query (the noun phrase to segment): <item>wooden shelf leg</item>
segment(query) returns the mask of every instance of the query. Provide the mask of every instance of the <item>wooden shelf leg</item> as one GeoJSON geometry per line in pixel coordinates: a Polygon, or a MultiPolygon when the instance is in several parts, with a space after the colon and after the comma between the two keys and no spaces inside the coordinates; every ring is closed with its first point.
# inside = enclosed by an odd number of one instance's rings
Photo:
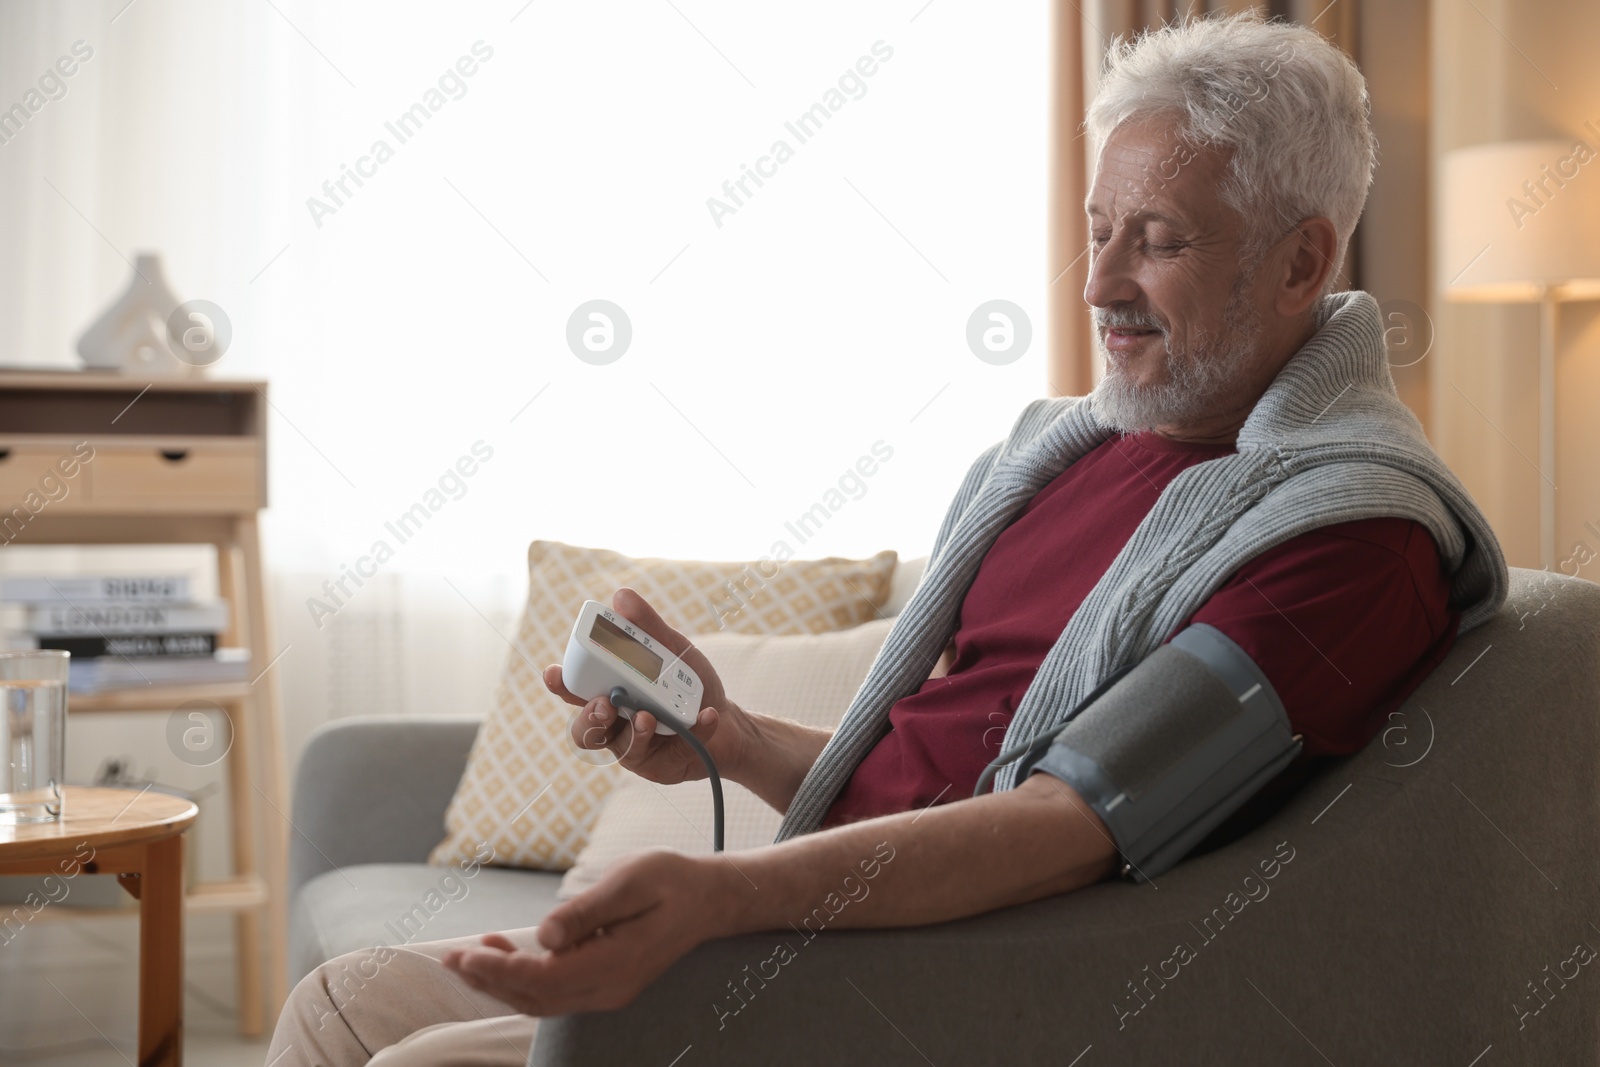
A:
{"type": "MultiPolygon", "coordinates": [[[[227,756],[227,768],[231,831],[232,866],[235,877],[257,874],[255,840],[256,810],[262,806],[250,784],[256,779],[252,760],[254,708],[250,700],[229,701],[225,707],[232,724],[232,743],[227,756]]],[[[256,908],[238,911],[234,916],[237,1014],[237,1030],[243,1036],[258,1036],[265,1030],[260,915],[256,908]]],[[[243,614],[248,604],[235,544],[216,544],[219,590],[231,603],[229,626],[222,639],[225,644],[236,647],[243,641],[243,614]]],[[[268,811],[259,822],[268,827],[273,816],[268,811]]]]}
{"type": "MultiPolygon", "coordinates": [[[[256,708],[250,699],[228,701],[225,706],[232,724],[232,744],[227,756],[232,858],[235,876],[254,876],[258,870],[254,837],[257,811],[263,807],[253,788],[252,754],[254,747],[256,708]]],[[[265,1030],[260,909],[248,908],[237,912],[234,917],[237,988],[237,1029],[242,1036],[259,1036],[265,1030]]],[[[261,824],[269,831],[275,815],[270,810],[262,812],[261,824]]]]}
{"type": "Polygon", "coordinates": [[[184,972],[183,909],[184,884],[181,835],[174,835],[145,845],[140,897],[140,951],[138,1057],[139,1067],[178,1067],[182,1064],[184,972]]]}
{"type": "Polygon", "coordinates": [[[269,892],[266,904],[266,963],[267,1023],[273,1025],[287,995],[287,850],[290,812],[278,696],[278,666],[267,667],[281,651],[276,646],[270,622],[258,521],[254,513],[235,520],[236,540],[242,555],[249,643],[252,655],[254,728],[253,735],[261,748],[259,788],[267,806],[264,815],[264,853],[263,875],[269,892]]]}

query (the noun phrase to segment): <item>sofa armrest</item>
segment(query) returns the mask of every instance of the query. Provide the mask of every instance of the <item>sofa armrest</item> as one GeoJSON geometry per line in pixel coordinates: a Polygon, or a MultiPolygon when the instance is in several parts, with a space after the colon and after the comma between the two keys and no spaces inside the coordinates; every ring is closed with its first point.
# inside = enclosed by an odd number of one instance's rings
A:
{"type": "Polygon", "coordinates": [[[307,880],[337,867],[363,863],[423,861],[444,836],[444,815],[462,774],[481,720],[476,718],[407,716],[350,718],[326,724],[312,732],[296,770],[292,798],[288,892],[290,901],[307,880]]]}

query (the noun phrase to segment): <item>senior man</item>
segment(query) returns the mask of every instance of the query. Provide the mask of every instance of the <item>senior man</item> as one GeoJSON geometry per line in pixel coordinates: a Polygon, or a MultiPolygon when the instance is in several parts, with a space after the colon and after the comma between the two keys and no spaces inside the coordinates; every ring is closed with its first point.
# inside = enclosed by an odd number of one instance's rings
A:
{"type": "MultiPolygon", "coordinates": [[[[722,689],[713,664],[630,589],[617,592],[613,605],[697,670],[707,690],[696,730],[722,770],[786,815],[777,843],[726,859],[655,851],[630,858],[531,930],[411,947],[374,967],[371,952],[327,963],[294,990],[268,1062],[327,1064],[523,1063],[538,1016],[619,1008],[704,940],[783,927],[838,889],[839,873],[876,859],[873,890],[833,918],[833,927],[906,926],[951,920],[1080,888],[1110,876],[1122,863],[1106,819],[1047,761],[1022,774],[1014,762],[1000,771],[994,792],[973,798],[974,782],[997,752],[1053,728],[1104,679],[1198,623],[1224,634],[1271,682],[1309,761],[1355,753],[1448,652],[1459,629],[1485,620],[1505,597],[1506,567],[1486,522],[1394,394],[1376,301],[1364,293],[1334,293],[1337,272],[1366,196],[1375,155],[1363,79],[1349,59],[1311,31],[1245,17],[1182,23],[1114,47],[1087,122],[1098,165],[1086,207],[1093,239],[1086,291],[1108,370],[1090,397],[1035,402],[969,472],[938,534],[927,572],[836,732],[743,708],[722,689]],[[339,984],[353,966],[374,974],[352,998],[339,984]]],[[[628,770],[664,784],[702,775],[698,759],[642,712],[627,724],[604,699],[585,704],[567,691],[555,666],[544,673],[549,689],[581,707],[572,729],[579,745],[611,748],[628,770]]]]}

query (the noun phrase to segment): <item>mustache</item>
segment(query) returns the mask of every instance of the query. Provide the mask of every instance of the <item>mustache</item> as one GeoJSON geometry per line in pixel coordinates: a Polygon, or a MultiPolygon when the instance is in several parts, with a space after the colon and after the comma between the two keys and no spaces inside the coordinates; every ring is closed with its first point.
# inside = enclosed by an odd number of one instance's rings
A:
{"type": "Polygon", "coordinates": [[[1098,330],[1126,328],[1154,329],[1166,335],[1168,331],[1166,324],[1151,312],[1122,307],[1095,307],[1092,312],[1093,323],[1098,330]]]}

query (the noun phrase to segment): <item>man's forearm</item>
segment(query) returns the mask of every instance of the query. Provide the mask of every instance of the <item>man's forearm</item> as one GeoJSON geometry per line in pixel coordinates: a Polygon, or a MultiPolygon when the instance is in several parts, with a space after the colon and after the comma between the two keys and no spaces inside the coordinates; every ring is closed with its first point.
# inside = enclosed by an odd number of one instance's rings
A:
{"type": "Polygon", "coordinates": [[[735,766],[722,770],[726,777],[743,785],[779,812],[785,812],[804,778],[831,736],[833,731],[741,709],[739,759],[735,766]]]}
{"type": "MultiPolygon", "coordinates": [[[[959,918],[1064,892],[1100,881],[1114,869],[1117,852],[1101,820],[1069,786],[1040,773],[1007,792],[864,821],[737,854],[737,869],[726,880],[729,903],[719,936],[799,926],[821,908],[831,927],[913,926],[959,918]]],[[[705,862],[726,863],[713,856],[705,862]]]]}
{"type": "Polygon", "coordinates": [[[1116,853],[1100,822],[1069,787],[1041,773],[1006,793],[868,820],[762,848],[721,855],[691,856],[667,849],[649,850],[622,860],[588,890],[550,910],[538,930],[539,951],[521,949],[501,935],[487,935],[479,948],[454,950],[443,963],[470,983],[525,1014],[545,1016],[621,1008],[695,946],[709,939],[791,927],[805,937],[824,929],[920,925],[967,916],[1063,892],[1096,882],[1113,869],[1116,853]]]}

